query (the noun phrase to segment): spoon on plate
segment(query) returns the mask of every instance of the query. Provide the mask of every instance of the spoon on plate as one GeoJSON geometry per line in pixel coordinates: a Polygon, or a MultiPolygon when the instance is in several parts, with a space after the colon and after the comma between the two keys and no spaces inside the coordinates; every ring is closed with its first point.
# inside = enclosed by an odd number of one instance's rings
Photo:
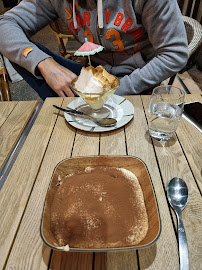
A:
{"type": "Polygon", "coordinates": [[[59,110],[61,110],[69,114],[77,116],[85,116],[89,118],[93,121],[100,126],[105,127],[109,127],[114,126],[117,122],[117,120],[113,118],[100,118],[98,119],[90,115],[83,112],[72,109],[66,109],[59,107],[55,105],[53,105],[53,107],[59,110]]]}
{"type": "Polygon", "coordinates": [[[179,246],[180,266],[180,270],[189,270],[189,261],[188,248],[186,235],[184,227],[182,220],[181,213],[187,204],[188,200],[188,188],[185,182],[185,181],[180,178],[176,177],[173,177],[169,182],[167,188],[167,197],[169,202],[171,206],[174,210],[176,214],[178,223],[178,234],[179,246]]]}

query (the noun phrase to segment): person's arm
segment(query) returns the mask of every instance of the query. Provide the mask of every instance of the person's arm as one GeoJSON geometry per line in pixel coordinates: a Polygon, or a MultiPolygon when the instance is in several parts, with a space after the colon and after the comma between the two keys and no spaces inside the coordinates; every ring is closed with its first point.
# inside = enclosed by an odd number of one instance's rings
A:
{"type": "Polygon", "coordinates": [[[38,1],[30,0],[28,1],[24,0],[17,6],[9,11],[4,15],[0,17],[0,52],[10,60],[25,68],[34,75],[39,78],[43,76],[49,86],[61,97],[68,96],[74,96],[69,87],[71,82],[77,75],[60,65],[56,62],[29,40],[31,36],[57,18],[57,16],[54,9],[49,1],[42,0],[38,1]]]}
{"type": "Polygon", "coordinates": [[[75,74],[66,68],[60,65],[51,58],[47,58],[39,63],[37,67],[46,81],[49,86],[61,97],[70,96],[74,96],[74,95],[70,88],[71,81],[76,77],[76,74],[75,74]]]}
{"type": "Polygon", "coordinates": [[[35,75],[35,69],[39,62],[50,56],[46,54],[39,49],[29,40],[31,36],[47,25],[57,17],[52,6],[49,1],[42,0],[37,2],[32,0],[28,1],[25,0],[20,2],[20,4],[8,11],[3,15],[0,16],[0,52],[13,62],[23,67],[35,75]]]}
{"type": "Polygon", "coordinates": [[[142,68],[137,69],[128,76],[124,76],[121,80],[121,84],[116,93],[120,95],[135,94],[139,93],[157,84],[181,70],[186,65],[188,58],[188,50],[187,37],[181,13],[176,0],[144,0],[142,6],[142,23],[148,34],[148,37],[152,45],[156,52],[156,55],[142,68]]]}
{"type": "Polygon", "coordinates": [[[20,2],[20,4],[8,11],[3,15],[0,16],[0,52],[4,55],[10,60],[18,64],[26,69],[36,76],[35,70],[39,62],[49,57],[51,57],[43,52],[35,45],[29,40],[31,36],[57,18],[57,16],[54,9],[49,1],[42,0],[38,1],[31,0],[27,1],[25,0],[20,2]]]}

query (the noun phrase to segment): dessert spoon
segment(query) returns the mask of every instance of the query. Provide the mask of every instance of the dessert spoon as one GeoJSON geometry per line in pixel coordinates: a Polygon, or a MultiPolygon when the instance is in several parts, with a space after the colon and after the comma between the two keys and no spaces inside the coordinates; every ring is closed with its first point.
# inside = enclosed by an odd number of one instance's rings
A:
{"type": "Polygon", "coordinates": [[[186,235],[184,227],[181,216],[181,213],[187,204],[188,200],[188,188],[185,182],[185,181],[180,178],[176,177],[173,177],[168,184],[167,189],[167,197],[169,202],[171,206],[174,210],[176,214],[178,223],[178,234],[179,246],[180,266],[180,270],[189,270],[189,263],[188,248],[186,235]]]}
{"type": "Polygon", "coordinates": [[[66,109],[59,107],[55,105],[52,106],[57,109],[65,112],[72,115],[79,116],[85,116],[89,118],[94,121],[94,122],[100,126],[105,127],[109,127],[114,126],[117,122],[117,120],[113,118],[100,118],[98,119],[90,115],[83,112],[72,109],[66,109]]]}

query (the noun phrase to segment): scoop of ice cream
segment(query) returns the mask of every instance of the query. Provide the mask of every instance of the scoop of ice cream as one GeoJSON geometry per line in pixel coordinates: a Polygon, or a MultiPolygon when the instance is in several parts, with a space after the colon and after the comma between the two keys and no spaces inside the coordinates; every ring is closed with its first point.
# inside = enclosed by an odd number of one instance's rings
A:
{"type": "Polygon", "coordinates": [[[95,68],[91,66],[87,67],[88,68],[83,67],[79,76],[76,82],[75,83],[75,88],[79,91],[85,93],[101,93],[105,91],[109,90],[115,86],[116,84],[116,78],[112,75],[107,72],[102,66],[99,66],[95,68]]]}

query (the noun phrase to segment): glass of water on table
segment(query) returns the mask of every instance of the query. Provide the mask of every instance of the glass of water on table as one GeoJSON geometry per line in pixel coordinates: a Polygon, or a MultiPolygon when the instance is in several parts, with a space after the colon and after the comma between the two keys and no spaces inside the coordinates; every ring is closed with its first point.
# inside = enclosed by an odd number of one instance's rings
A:
{"type": "Polygon", "coordinates": [[[185,93],[182,89],[169,85],[163,85],[155,88],[152,93],[149,106],[149,132],[151,137],[160,141],[168,141],[173,137],[178,126],[183,112],[184,104],[184,99],[185,93]]]}

